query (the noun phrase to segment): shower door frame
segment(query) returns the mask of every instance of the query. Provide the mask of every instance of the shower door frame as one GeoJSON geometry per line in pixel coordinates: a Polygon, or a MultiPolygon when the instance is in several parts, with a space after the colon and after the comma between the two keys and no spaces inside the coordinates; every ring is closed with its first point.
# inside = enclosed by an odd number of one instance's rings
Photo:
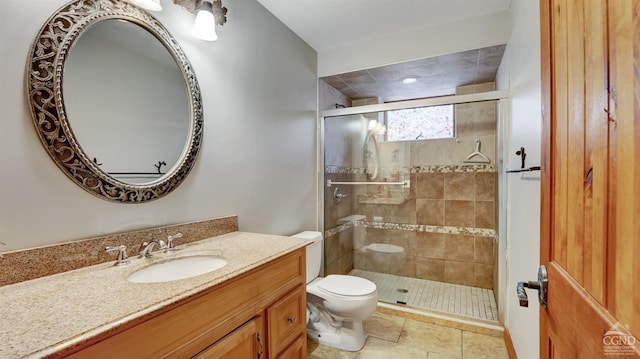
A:
{"type": "MultiPolygon", "coordinates": [[[[510,126],[508,101],[509,95],[507,90],[497,90],[488,92],[460,95],[443,96],[421,99],[334,109],[319,111],[317,127],[317,150],[318,176],[317,181],[318,185],[317,199],[318,227],[324,237],[324,193],[326,185],[325,177],[324,149],[324,126],[325,118],[332,117],[363,114],[441,105],[452,105],[484,101],[497,101],[496,154],[496,159],[498,178],[498,258],[497,262],[498,268],[498,295],[497,301],[499,321],[503,322],[506,295],[505,291],[508,278],[506,256],[507,251],[506,224],[507,220],[506,205],[506,190],[507,180],[505,170],[508,157],[510,126]]],[[[324,247],[322,252],[321,275],[324,275],[325,259],[324,261],[324,247]]]]}

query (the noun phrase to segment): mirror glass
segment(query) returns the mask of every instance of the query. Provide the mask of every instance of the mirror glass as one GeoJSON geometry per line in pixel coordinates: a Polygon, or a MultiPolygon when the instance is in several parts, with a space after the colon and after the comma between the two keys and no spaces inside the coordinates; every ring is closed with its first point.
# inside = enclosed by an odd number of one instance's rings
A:
{"type": "Polygon", "coordinates": [[[31,47],[27,67],[27,90],[33,122],[40,140],[49,155],[63,172],[82,189],[100,198],[121,203],[142,203],[160,198],[171,192],[183,182],[195,164],[203,136],[203,116],[201,94],[193,68],[177,41],[157,19],[134,5],[120,0],[73,0],[56,11],[41,28],[31,47]]]}
{"type": "Polygon", "coordinates": [[[378,144],[376,139],[377,135],[375,131],[369,131],[366,137],[364,148],[364,160],[366,172],[369,179],[376,179],[379,169],[379,153],[378,144]]]}
{"type": "Polygon", "coordinates": [[[85,30],[71,49],[64,66],[63,79],[63,93],[69,124],[78,142],[88,157],[110,176],[128,183],[145,183],[157,180],[178,162],[186,145],[189,132],[189,103],[183,75],[173,57],[158,39],[142,27],[127,21],[107,20],[95,23],[85,30]]]}

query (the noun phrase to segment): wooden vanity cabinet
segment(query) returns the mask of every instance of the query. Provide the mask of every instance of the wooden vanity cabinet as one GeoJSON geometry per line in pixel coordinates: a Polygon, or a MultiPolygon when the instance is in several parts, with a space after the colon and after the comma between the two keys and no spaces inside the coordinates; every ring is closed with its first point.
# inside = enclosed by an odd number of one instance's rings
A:
{"type": "Polygon", "coordinates": [[[218,341],[192,357],[196,359],[233,358],[260,358],[263,353],[264,349],[262,342],[263,335],[260,330],[258,322],[260,318],[255,318],[244,324],[218,341]]]}
{"type": "Polygon", "coordinates": [[[247,358],[306,358],[306,312],[305,249],[301,248],[280,258],[264,264],[250,271],[207,289],[197,294],[110,332],[99,335],[68,352],[57,355],[74,358],[226,358],[240,359],[247,358]]]}

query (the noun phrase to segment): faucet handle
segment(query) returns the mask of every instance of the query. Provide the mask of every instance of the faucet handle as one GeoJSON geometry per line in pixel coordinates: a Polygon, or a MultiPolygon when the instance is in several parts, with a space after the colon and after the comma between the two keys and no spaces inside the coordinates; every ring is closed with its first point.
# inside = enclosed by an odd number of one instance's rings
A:
{"type": "Polygon", "coordinates": [[[176,251],[175,246],[174,239],[183,237],[183,234],[181,233],[177,233],[173,235],[169,235],[167,238],[167,247],[166,251],[169,252],[174,252],[176,251]]]}
{"type": "Polygon", "coordinates": [[[106,252],[109,253],[117,251],[117,261],[115,264],[116,266],[125,265],[130,263],[126,250],[126,246],[125,245],[122,245],[118,246],[107,246],[105,249],[106,252]]]}

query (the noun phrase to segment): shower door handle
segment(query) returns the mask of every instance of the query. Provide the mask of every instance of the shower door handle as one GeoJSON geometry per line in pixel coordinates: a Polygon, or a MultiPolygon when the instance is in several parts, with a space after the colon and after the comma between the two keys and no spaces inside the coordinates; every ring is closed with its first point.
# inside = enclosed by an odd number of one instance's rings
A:
{"type": "Polygon", "coordinates": [[[528,297],[525,288],[536,289],[538,292],[538,300],[540,305],[545,309],[547,305],[548,279],[546,268],[544,265],[540,265],[538,272],[538,281],[518,282],[516,290],[519,301],[519,305],[523,307],[528,307],[528,297]]]}

